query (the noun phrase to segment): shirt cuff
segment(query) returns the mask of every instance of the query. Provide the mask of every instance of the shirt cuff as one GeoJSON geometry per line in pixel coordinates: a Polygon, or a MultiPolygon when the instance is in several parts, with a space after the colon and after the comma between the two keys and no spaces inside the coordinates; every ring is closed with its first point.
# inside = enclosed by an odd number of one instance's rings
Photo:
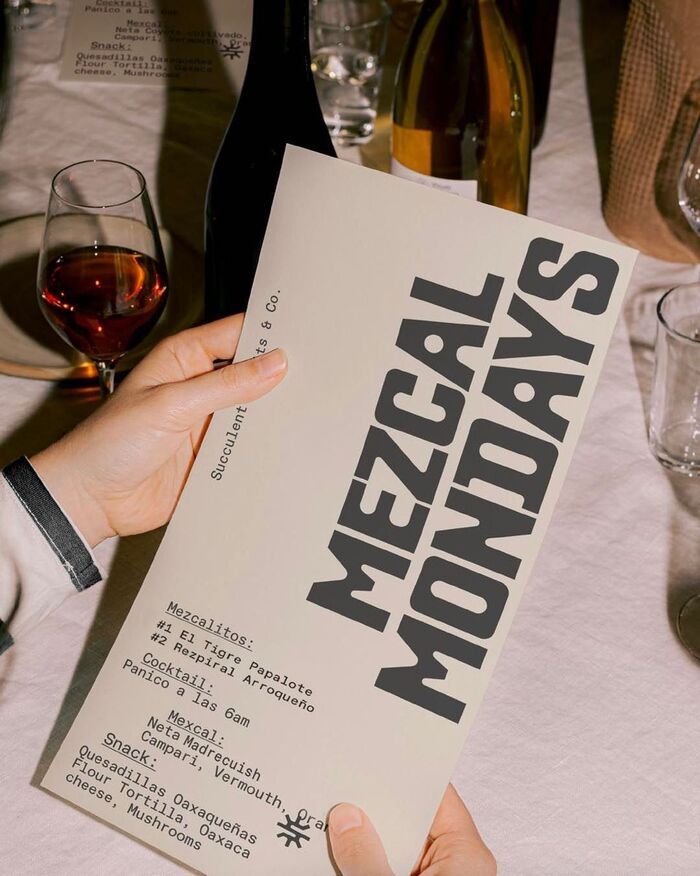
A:
{"type": "Polygon", "coordinates": [[[101,575],[91,552],[70,520],[52,496],[25,456],[11,463],[3,470],[2,474],[18,500],[35,524],[68,574],[77,591],[81,591],[101,580],[101,575]]]}
{"type": "Polygon", "coordinates": [[[100,581],[102,576],[91,551],[68,516],[58,504],[27,460],[23,458],[10,464],[0,474],[0,654],[10,646],[17,637],[36,624],[73,592],[81,591],[100,581]]]}

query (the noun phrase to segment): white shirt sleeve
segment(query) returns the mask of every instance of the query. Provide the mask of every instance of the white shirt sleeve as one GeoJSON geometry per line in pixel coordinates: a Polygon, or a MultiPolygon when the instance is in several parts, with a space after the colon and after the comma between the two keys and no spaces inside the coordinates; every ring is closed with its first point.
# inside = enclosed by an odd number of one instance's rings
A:
{"type": "MultiPolygon", "coordinates": [[[[41,527],[41,521],[32,511],[31,504],[15,490],[9,481],[0,472],[0,654],[28,629],[37,624],[67,597],[83,589],[76,581],[75,573],[62,555],[60,545],[52,540],[52,533],[41,527]]],[[[78,537],[94,563],[94,557],[77,532],[73,529],[74,537],[78,537]]],[[[95,563],[95,581],[100,577],[95,563]]],[[[58,514],[62,513],[56,504],[58,514]]]]}

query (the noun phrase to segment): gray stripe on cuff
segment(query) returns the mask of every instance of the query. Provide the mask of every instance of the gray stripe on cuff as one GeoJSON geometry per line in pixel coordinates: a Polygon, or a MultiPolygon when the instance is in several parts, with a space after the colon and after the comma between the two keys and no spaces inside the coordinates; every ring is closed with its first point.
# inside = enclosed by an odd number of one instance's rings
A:
{"type": "Polygon", "coordinates": [[[100,581],[101,575],[84,543],[49,492],[26,458],[22,457],[8,465],[1,473],[18,499],[36,525],[70,577],[77,590],[81,591],[100,581]]]}

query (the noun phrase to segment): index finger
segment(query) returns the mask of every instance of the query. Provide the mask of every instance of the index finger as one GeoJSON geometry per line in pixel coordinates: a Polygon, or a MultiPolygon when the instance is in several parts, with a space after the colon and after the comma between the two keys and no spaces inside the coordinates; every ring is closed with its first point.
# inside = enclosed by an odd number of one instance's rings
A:
{"type": "Polygon", "coordinates": [[[235,353],[242,328],[245,314],[241,313],[219,319],[184,331],[174,337],[184,339],[187,343],[195,342],[200,344],[205,353],[213,360],[231,360],[235,353]]]}
{"type": "Polygon", "coordinates": [[[134,370],[125,383],[146,387],[188,379],[213,370],[215,360],[231,360],[235,354],[245,315],[241,313],[182,331],[161,341],[134,370]]]}

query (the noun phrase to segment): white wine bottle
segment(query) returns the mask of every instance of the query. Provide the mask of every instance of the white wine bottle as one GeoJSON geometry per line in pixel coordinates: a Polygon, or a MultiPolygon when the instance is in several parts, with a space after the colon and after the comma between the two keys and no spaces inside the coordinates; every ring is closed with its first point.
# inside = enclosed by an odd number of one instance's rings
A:
{"type": "Polygon", "coordinates": [[[527,58],[513,21],[510,0],[425,0],[407,41],[397,73],[392,132],[392,174],[524,214],[527,208],[533,129],[531,86],[527,58]]]}

